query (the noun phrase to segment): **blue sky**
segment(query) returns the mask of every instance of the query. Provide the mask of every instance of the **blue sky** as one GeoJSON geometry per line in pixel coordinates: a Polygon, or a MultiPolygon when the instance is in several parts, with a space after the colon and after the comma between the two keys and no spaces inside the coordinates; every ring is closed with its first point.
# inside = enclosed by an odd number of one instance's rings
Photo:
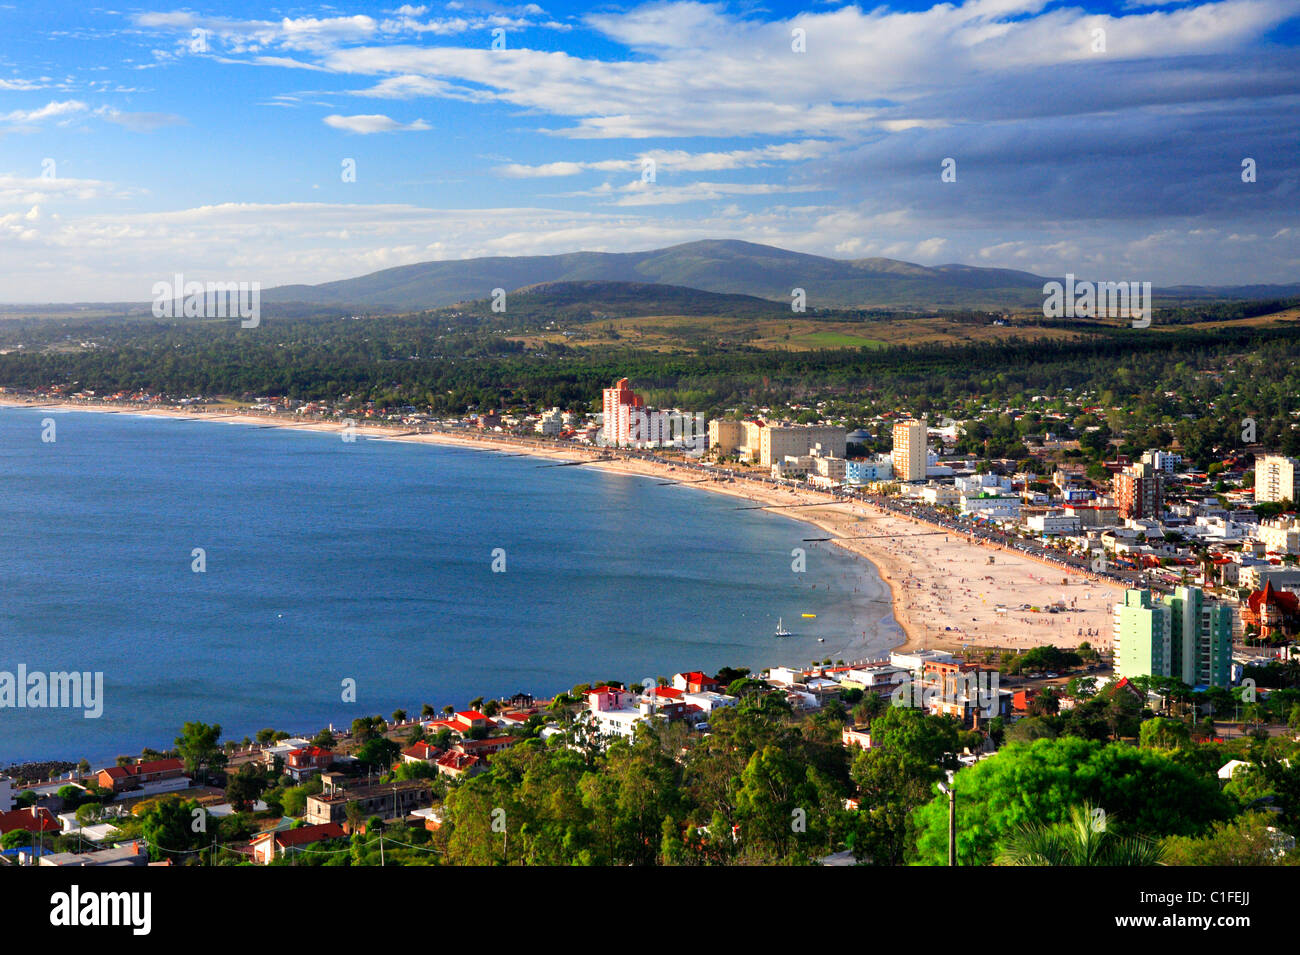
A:
{"type": "Polygon", "coordinates": [[[180,271],[197,280],[320,282],[427,259],[651,248],[702,238],[733,237],[843,258],[882,256],[930,264],[956,262],[1165,285],[1300,281],[1300,49],[1300,5],[1293,0],[1077,3],[1007,0],[855,6],[831,3],[496,4],[465,2],[280,6],[244,3],[88,9],[77,3],[0,6],[0,301],[149,300],[153,283],[180,271]],[[956,181],[941,181],[942,162],[955,159],[956,181]],[[1255,160],[1256,182],[1242,182],[1244,159],[1255,160]]]}

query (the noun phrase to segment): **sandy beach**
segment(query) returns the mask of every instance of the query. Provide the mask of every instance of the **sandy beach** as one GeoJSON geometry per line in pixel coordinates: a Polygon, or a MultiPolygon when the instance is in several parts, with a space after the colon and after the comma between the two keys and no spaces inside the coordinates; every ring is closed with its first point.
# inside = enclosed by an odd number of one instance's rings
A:
{"type": "MultiPolygon", "coordinates": [[[[554,448],[507,436],[489,438],[470,434],[414,433],[403,427],[357,422],[356,433],[366,438],[468,447],[489,451],[524,453],[560,462],[585,461],[605,470],[694,483],[683,487],[730,495],[756,504],[781,507],[775,512],[819,527],[840,546],[871,562],[891,589],[894,615],[907,638],[904,646],[973,651],[982,648],[1024,649],[1045,644],[1072,648],[1085,640],[1098,649],[1110,649],[1112,606],[1123,597],[1121,587],[987,543],[972,540],[858,501],[827,504],[833,496],[810,489],[778,489],[742,480],[701,482],[698,471],[625,457],[597,461],[609,454],[605,449],[554,448]],[[1064,608],[1050,614],[1046,608],[1054,604],[1064,608]],[[820,505],[806,508],[788,505],[820,505]]],[[[296,421],[282,416],[217,410],[195,411],[25,399],[0,394],[0,404],[53,410],[133,414],[239,425],[273,426],[343,434],[343,427],[336,422],[296,421]]]]}

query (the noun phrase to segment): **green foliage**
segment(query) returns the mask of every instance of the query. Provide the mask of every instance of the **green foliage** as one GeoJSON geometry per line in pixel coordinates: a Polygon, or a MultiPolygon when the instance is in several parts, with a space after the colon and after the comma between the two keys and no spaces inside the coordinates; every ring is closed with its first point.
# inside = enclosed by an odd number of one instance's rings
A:
{"type": "Polygon", "coordinates": [[[1284,837],[1268,830],[1276,821],[1267,813],[1250,811],[1229,822],[1216,822],[1209,833],[1199,838],[1174,836],[1165,839],[1163,864],[1174,866],[1269,866],[1298,864],[1294,852],[1286,853],[1282,852],[1284,837]]]}
{"type": "Polygon", "coordinates": [[[1140,835],[1118,836],[1112,825],[1113,819],[1089,804],[1070,807],[1068,821],[1054,824],[1034,823],[1022,826],[1005,839],[999,857],[1000,864],[1024,866],[1150,866],[1160,864],[1165,851],[1160,843],[1140,835]]]}
{"type": "Polygon", "coordinates": [[[1143,722],[1140,727],[1140,745],[1147,748],[1174,749],[1190,745],[1190,732],[1186,724],[1179,720],[1157,717],[1143,722]]]}
{"type": "Polygon", "coordinates": [[[218,724],[209,725],[201,722],[185,722],[182,728],[181,734],[175,741],[177,749],[189,773],[200,783],[203,779],[207,769],[217,770],[226,764],[226,756],[218,744],[222,727],[218,724]]]}
{"type": "MultiPolygon", "coordinates": [[[[1232,801],[1220,793],[1216,777],[1179,764],[1159,751],[1065,737],[1026,744],[1012,742],[996,755],[956,774],[958,849],[959,864],[989,864],[1020,826],[1057,824],[1068,820],[1070,807],[1085,803],[1103,808],[1119,835],[1141,834],[1153,838],[1175,835],[1201,835],[1211,823],[1228,819],[1233,813],[1232,801]]],[[[947,798],[938,795],[916,812],[918,860],[926,864],[944,864],[947,854],[947,798]]]]}

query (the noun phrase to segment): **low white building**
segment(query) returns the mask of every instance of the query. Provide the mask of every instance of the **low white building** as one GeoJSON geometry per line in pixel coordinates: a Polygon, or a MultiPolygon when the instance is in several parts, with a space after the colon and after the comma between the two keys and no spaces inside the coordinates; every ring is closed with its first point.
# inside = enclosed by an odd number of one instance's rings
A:
{"type": "Polygon", "coordinates": [[[558,408],[552,408],[549,412],[543,413],[535,425],[536,432],[544,435],[557,436],[565,427],[565,415],[558,408]]]}
{"type": "Polygon", "coordinates": [[[921,680],[924,665],[931,662],[942,663],[951,663],[954,658],[949,652],[937,650],[922,650],[910,652],[903,652],[895,651],[890,653],[890,663],[905,670],[910,674],[912,679],[921,680]]]}
{"type": "Polygon", "coordinates": [[[847,687],[866,690],[887,690],[911,679],[911,671],[904,667],[883,661],[875,664],[866,664],[854,667],[842,674],[841,683],[847,687]]]}
{"type": "Polygon", "coordinates": [[[738,698],[729,695],[712,692],[689,693],[683,693],[682,699],[685,703],[698,705],[705,714],[710,713],[717,709],[737,706],[738,698]]]}
{"type": "Polygon", "coordinates": [[[1065,515],[1061,513],[1043,513],[1029,516],[1026,521],[1026,526],[1036,533],[1044,535],[1068,535],[1078,533],[1081,529],[1080,521],[1077,517],[1065,515]]]}
{"type": "Polygon", "coordinates": [[[960,500],[960,508],[962,514],[988,518],[1019,518],[1021,506],[1020,498],[1013,496],[984,497],[963,495],[960,500]]]}
{"type": "Polygon", "coordinates": [[[1012,481],[1008,478],[993,474],[977,474],[955,478],[954,486],[962,493],[970,495],[1010,493],[1012,487],[1012,481]]]}
{"type": "Polygon", "coordinates": [[[1300,554],[1300,519],[1292,517],[1288,518],[1279,518],[1262,522],[1254,532],[1255,538],[1264,544],[1266,550],[1270,553],[1288,555],[1300,554]]]}

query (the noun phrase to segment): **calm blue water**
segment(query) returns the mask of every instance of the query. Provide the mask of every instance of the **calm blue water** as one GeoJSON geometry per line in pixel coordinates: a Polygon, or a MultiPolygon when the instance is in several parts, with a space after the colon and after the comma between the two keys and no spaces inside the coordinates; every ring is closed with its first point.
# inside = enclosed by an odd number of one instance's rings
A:
{"type": "Polygon", "coordinates": [[[0,765],[33,758],[110,760],[117,754],[170,746],[186,719],[222,724],[225,738],[240,738],[266,726],[304,734],[363,715],[454,704],[523,690],[542,697],[594,679],[634,681],[684,670],[873,657],[902,640],[889,609],[889,592],[870,565],[826,544],[800,544],[817,530],[777,515],[739,509],[735,498],[579,467],[545,468],[534,458],[458,449],[233,424],[0,407],[0,669],[103,671],[103,717],[87,720],[79,710],[0,709],[0,765]],[[808,547],[806,574],[792,573],[790,551],[808,547]],[[797,636],[778,642],[772,635],[780,615],[797,636]],[[492,549],[505,548],[506,572],[492,573],[492,549]],[[56,421],[56,441],[41,442],[41,420],[56,421]],[[356,680],[356,704],[341,701],[344,679],[356,680]],[[193,549],[206,550],[206,573],[191,570],[193,549]]]}

